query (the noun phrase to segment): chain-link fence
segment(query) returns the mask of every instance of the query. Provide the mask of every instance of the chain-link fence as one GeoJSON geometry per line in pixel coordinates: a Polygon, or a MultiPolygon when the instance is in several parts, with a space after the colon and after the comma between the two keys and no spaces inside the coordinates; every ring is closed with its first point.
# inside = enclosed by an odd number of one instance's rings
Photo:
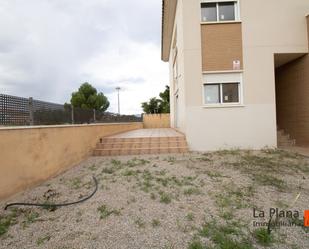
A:
{"type": "Polygon", "coordinates": [[[1,94],[0,95],[0,125],[5,126],[42,125],[74,124],[106,123],[133,122],[142,122],[142,116],[126,115],[119,115],[112,113],[98,111],[90,109],[74,108],[69,105],[64,105],[41,101],[30,98],[25,98],[1,94]]]}

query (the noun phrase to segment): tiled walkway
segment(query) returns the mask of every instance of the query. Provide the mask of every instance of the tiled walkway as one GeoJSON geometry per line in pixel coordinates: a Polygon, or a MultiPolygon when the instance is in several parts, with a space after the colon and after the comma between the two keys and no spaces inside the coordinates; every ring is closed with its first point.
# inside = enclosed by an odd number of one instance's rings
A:
{"type": "Polygon", "coordinates": [[[180,133],[173,129],[169,128],[160,128],[156,129],[140,129],[127,132],[119,134],[112,136],[109,137],[111,138],[142,138],[161,137],[183,137],[184,135],[180,133]]]}

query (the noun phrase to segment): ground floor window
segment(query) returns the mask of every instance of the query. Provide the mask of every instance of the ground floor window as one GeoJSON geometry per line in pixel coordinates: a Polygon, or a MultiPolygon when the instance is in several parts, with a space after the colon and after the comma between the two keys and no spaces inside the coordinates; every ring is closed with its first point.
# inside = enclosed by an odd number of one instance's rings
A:
{"type": "Polygon", "coordinates": [[[241,74],[213,74],[209,75],[204,75],[203,91],[204,103],[206,105],[216,105],[241,104],[242,102],[241,94],[242,90],[241,78],[241,74]]]}

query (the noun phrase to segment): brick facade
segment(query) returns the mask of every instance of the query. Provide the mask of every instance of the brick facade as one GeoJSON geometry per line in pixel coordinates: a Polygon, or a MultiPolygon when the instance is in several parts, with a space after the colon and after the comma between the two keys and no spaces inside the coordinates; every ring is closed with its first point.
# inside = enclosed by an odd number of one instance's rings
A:
{"type": "MultiPolygon", "coordinates": [[[[279,128],[283,129],[290,134],[292,138],[296,139],[296,145],[309,145],[309,73],[309,56],[308,54],[300,58],[276,69],[276,91],[277,113],[277,123],[279,128]]],[[[308,39],[309,37],[309,17],[307,17],[308,27],[308,39]]]]}
{"type": "Polygon", "coordinates": [[[205,24],[201,25],[202,49],[202,65],[203,71],[214,71],[233,70],[233,61],[238,60],[241,62],[240,67],[241,70],[243,66],[242,63],[243,59],[242,48],[242,30],[241,23],[221,23],[217,24],[205,24]]]}

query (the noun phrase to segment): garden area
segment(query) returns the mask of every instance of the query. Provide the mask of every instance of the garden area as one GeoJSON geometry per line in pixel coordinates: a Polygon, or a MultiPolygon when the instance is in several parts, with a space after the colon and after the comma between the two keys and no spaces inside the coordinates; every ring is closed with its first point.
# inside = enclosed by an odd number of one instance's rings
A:
{"type": "Polygon", "coordinates": [[[280,150],[265,149],[261,151],[224,150],[218,152],[165,155],[106,157],[92,157],[66,172],[36,187],[15,196],[6,202],[1,202],[0,219],[0,248],[42,248],[65,249],[92,248],[121,249],[129,248],[188,249],[251,249],[255,248],[306,249],[309,244],[309,227],[304,226],[304,211],[309,209],[309,159],[300,155],[280,150]],[[98,189],[95,195],[85,202],[76,205],[58,208],[48,207],[33,207],[19,206],[3,209],[7,202],[45,203],[51,205],[55,203],[65,203],[83,199],[94,190],[93,175],[98,180],[98,189]]]}

